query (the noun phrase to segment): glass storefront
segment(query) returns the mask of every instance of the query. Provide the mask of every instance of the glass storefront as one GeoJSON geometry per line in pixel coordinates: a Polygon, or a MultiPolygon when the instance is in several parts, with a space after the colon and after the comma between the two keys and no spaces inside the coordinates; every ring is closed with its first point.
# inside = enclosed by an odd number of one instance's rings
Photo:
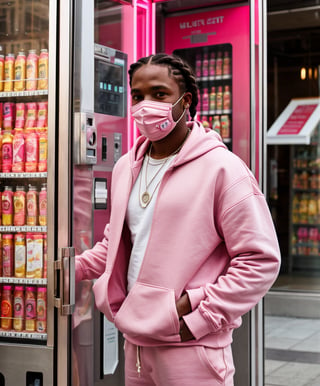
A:
{"type": "Polygon", "coordinates": [[[267,22],[267,48],[268,96],[267,117],[269,129],[278,124],[279,141],[273,139],[267,146],[267,162],[268,178],[267,197],[275,224],[281,249],[282,261],[280,275],[265,300],[265,385],[320,385],[319,357],[320,353],[320,180],[320,114],[313,122],[303,140],[300,135],[309,118],[306,106],[317,109],[320,102],[320,83],[319,79],[320,59],[319,43],[320,29],[320,5],[318,1],[269,0],[267,22]],[[281,135],[281,131],[297,111],[299,114],[293,122],[294,128],[287,142],[281,135]],[[290,103],[295,105],[295,111],[283,121],[280,117],[290,103]]]}

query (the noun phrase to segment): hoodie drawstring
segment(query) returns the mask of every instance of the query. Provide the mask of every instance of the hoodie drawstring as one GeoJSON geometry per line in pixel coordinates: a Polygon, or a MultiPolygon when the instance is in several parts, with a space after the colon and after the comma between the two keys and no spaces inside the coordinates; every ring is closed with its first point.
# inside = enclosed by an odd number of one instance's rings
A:
{"type": "Polygon", "coordinates": [[[140,346],[137,346],[137,353],[136,364],[137,372],[140,378],[141,370],[141,365],[140,350],[140,346]]]}

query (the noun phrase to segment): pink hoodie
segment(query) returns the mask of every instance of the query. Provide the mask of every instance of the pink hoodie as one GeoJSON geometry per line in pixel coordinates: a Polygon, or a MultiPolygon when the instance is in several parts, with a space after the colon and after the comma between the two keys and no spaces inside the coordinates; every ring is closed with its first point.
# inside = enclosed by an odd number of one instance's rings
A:
{"type": "Polygon", "coordinates": [[[127,270],[131,247],[130,235],[125,222],[126,210],[131,189],[139,173],[149,141],[144,137],[139,137],[133,148],[119,160],[114,169],[111,194],[112,206],[110,222],[105,229],[105,238],[91,249],[76,258],[76,280],[99,278],[94,285],[96,305],[132,343],[139,345],[167,345],[200,344],[210,347],[224,347],[232,342],[232,331],[241,325],[241,316],[250,310],[267,292],[277,277],[280,263],[280,254],[276,234],[266,201],[249,169],[238,157],[228,150],[214,131],[205,129],[198,123],[190,123],[192,131],[182,149],[177,155],[162,179],[155,208],[150,237],[138,279],[131,291],[127,294],[127,270]],[[179,333],[179,321],[175,303],[184,291],[188,292],[193,311],[183,318],[196,340],[181,343],[179,333]]]}

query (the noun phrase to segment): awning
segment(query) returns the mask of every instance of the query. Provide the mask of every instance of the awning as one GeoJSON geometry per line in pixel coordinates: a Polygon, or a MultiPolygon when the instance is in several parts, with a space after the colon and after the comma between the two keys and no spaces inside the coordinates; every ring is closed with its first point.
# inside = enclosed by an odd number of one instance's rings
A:
{"type": "Polygon", "coordinates": [[[320,98],[304,98],[302,99],[292,99],[267,132],[267,144],[271,145],[290,144],[310,144],[313,131],[317,126],[320,120],[320,98]]]}

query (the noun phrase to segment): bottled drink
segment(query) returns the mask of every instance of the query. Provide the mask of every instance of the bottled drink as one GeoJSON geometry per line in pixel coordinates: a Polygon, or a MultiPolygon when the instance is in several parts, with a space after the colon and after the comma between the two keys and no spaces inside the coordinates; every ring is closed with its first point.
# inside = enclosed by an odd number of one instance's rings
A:
{"type": "Polygon", "coordinates": [[[26,88],[28,91],[32,91],[37,90],[38,74],[38,55],[36,54],[36,50],[29,50],[29,53],[27,59],[26,68],[27,66],[26,73],[26,79],[27,77],[26,84],[26,88]]]}
{"type": "Polygon", "coordinates": [[[36,328],[36,287],[32,286],[28,287],[26,287],[25,304],[25,330],[29,332],[34,332],[36,328]]]}
{"type": "Polygon", "coordinates": [[[12,187],[10,186],[5,186],[4,190],[2,194],[2,225],[6,226],[10,226],[13,225],[13,194],[12,187]]]}
{"type": "Polygon", "coordinates": [[[47,289],[44,287],[38,287],[37,292],[37,314],[36,331],[40,333],[45,333],[46,331],[47,307],[47,289]]]}
{"type": "Polygon", "coordinates": [[[26,58],[25,53],[22,51],[18,53],[18,54],[15,61],[15,75],[14,90],[17,91],[24,91],[25,89],[26,75],[26,58]]]}
{"type": "Polygon", "coordinates": [[[222,74],[223,62],[222,53],[220,50],[217,55],[216,64],[216,76],[221,76],[222,74]]]}
{"type": "Polygon", "coordinates": [[[13,221],[14,226],[22,226],[26,224],[26,194],[24,186],[17,186],[15,191],[13,195],[14,210],[14,214],[13,221]]]}
{"type": "Polygon", "coordinates": [[[41,49],[41,52],[39,58],[39,68],[38,77],[39,75],[38,88],[40,90],[47,90],[48,88],[48,50],[46,49],[41,49]]]}
{"type": "Polygon", "coordinates": [[[219,115],[215,115],[213,121],[213,126],[212,128],[220,134],[221,130],[221,126],[220,119],[219,115]]]}
{"type": "Polygon", "coordinates": [[[11,234],[3,234],[2,237],[2,250],[3,276],[6,277],[12,277],[13,275],[13,235],[11,234]]]}
{"type": "Polygon", "coordinates": [[[8,173],[12,171],[13,150],[13,137],[11,133],[12,132],[4,132],[2,140],[2,170],[4,173],[8,173]]]}
{"type": "Polygon", "coordinates": [[[211,89],[211,91],[209,97],[209,108],[210,112],[215,111],[216,107],[216,93],[214,85],[211,89]]]}
{"type": "Polygon", "coordinates": [[[27,194],[27,220],[26,222],[28,226],[33,226],[37,225],[38,213],[38,193],[36,187],[32,185],[29,185],[29,188],[27,194]]]}
{"type": "Polygon", "coordinates": [[[202,77],[207,78],[209,74],[209,68],[208,53],[204,53],[203,57],[202,66],[202,77]]]}
{"type": "Polygon", "coordinates": [[[43,278],[47,278],[47,235],[45,234],[43,234],[43,278]]]}
{"type": "Polygon", "coordinates": [[[3,129],[7,131],[10,131],[14,129],[15,123],[14,121],[15,117],[15,103],[9,102],[5,102],[3,106],[3,129]]]}
{"type": "Polygon", "coordinates": [[[39,136],[39,152],[38,171],[41,172],[46,172],[47,170],[47,161],[48,143],[47,130],[48,129],[44,128],[40,131],[39,136]]]}
{"type": "Polygon", "coordinates": [[[16,114],[15,123],[15,128],[19,128],[24,129],[25,125],[25,118],[26,110],[25,103],[16,103],[15,109],[16,114]]]}
{"type": "Polygon", "coordinates": [[[48,126],[48,102],[40,102],[38,103],[37,122],[37,127],[40,128],[44,128],[48,126]]]}
{"type": "Polygon", "coordinates": [[[33,102],[29,102],[31,103],[26,103],[26,120],[25,125],[26,129],[32,128],[36,127],[37,121],[37,103],[33,102]]]}
{"type": "Polygon", "coordinates": [[[203,89],[202,100],[202,106],[203,112],[208,112],[209,108],[209,100],[208,89],[206,88],[203,89]]]}
{"type": "Polygon", "coordinates": [[[231,62],[229,54],[229,52],[227,51],[224,52],[223,63],[223,75],[231,75],[231,62]]]}
{"type": "Polygon", "coordinates": [[[0,55],[0,92],[2,92],[4,88],[4,78],[5,80],[4,73],[4,55],[0,55]]]}
{"type": "Polygon", "coordinates": [[[3,287],[1,301],[1,328],[5,330],[9,330],[12,329],[13,306],[12,291],[12,286],[10,285],[4,285],[3,287]]]}
{"type": "Polygon", "coordinates": [[[13,329],[17,331],[22,331],[24,328],[24,316],[25,312],[24,295],[24,287],[22,286],[15,286],[14,288],[13,307],[14,310],[13,329]]]}
{"type": "Polygon", "coordinates": [[[24,172],[25,168],[25,142],[24,135],[22,130],[16,129],[13,138],[13,151],[12,168],[12,172],[24,172]]]}
{"type": "Polygon", "coordinates": [[[196,77],[199,78],[201,77],[202,69],[201,55],[198,53],[196,56],[196,70],[195,68],[196,77]]]}
{"type": "Polygon", "coordinates": [[[37,172],[38,166],[38,151],[39,147],[38,136],[35,131],[36,130],[30,129],[26,129],[25,132],[25,140],[26,154],[25,171],[28,172],[37,172]]]}
{"type": "Polygon", "coordinates": [[[227,84],[224,88],[223,97],[223,109],[226,110],[230,110],[231,106],[231,96],[230,89],[228,85],[227,84]]]}
{"type": "Polygon", "coordinates": [[[39,224],[42,226],[46,226],[47,224],[47,187],[46,183],[43,183],[39,195],[39,224]]]}
{"type": "Polygon", "coordinates": [[[9,92],[13,91],[14,72],[14,68],[15,58],[14,54],[10,53],[6,56],[4,66],[4,75],[5,79],[4,86],[4,90],[5,92],[9,92]]]}
{"type": "Polygon", "coordinates": [[[230,137],[230,123],[229,116],[227,115],[222,115],[221,118],[221,135],[223,139],[231,138],[230,137]]]}
{"type": "Polygon", "coordinates": [[[222,86],[220,86],[219,85],[218,90],[216,97],[216,109],[220,111],[222,110],[223,106],[223,95],[222,86]]]}
{"type": "Polygon", "coordinates": [[[33,242],[34,262],[34,277],[37,278],[42,278],[43,272],[43,235],[41,234],[34,234],[33,242]]]}
{"type": "Polygon", "coordinates": [[[215,75],[215,70],[216,64],[215,53],[213,52],[210,53],[209,66],[209,77],[214,77],[215,75]]]}
{"type": "Polygon", "coordinates": [[[27,256],[26,269],[26,277],[29,278],[34,278],[35,272],[35,265],[34,260],[35,262],[34,253],[34,235],[31,233],[27,233],[26,236],[26,252],[27,256]]]}
{"type": "Polygon", "coordinates": [[[16,233],[14,239],[14,275],[15,277],[24,278],[26,275],[26,237],[24,233],[16,233]]]}

